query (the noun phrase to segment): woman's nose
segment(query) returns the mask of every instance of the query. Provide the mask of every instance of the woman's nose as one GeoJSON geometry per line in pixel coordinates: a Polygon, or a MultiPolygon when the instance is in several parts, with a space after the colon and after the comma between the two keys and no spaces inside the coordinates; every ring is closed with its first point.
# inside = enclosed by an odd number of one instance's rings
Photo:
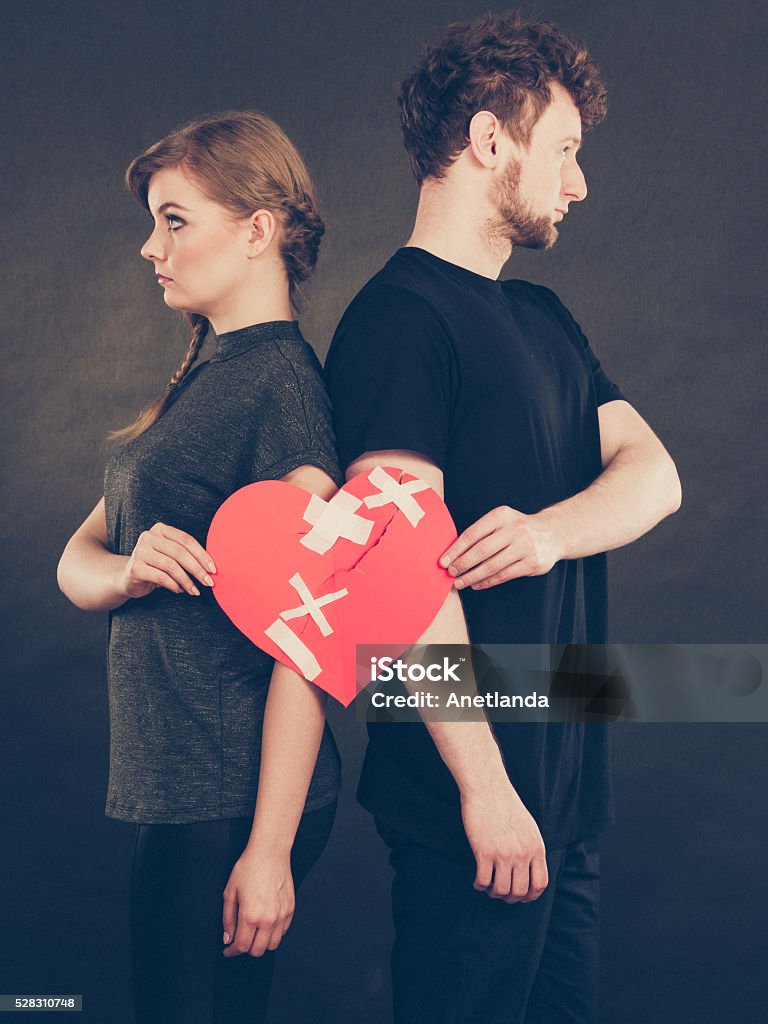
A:
{"type": "Polygon", "coordinates": [[[142,257],[148,260],[161,260],[165,258],[165,249],[162,241],[162,237],[157,229],[154,229],[141,248],[140,253],[142,257]]]}

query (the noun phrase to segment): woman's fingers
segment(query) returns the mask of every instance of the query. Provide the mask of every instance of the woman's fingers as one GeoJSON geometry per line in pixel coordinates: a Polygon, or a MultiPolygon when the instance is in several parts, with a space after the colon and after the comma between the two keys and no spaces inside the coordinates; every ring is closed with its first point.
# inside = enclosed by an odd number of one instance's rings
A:
{"type": "Polygon", "coordinates": [[[216,567],[211,557],[197,540],[186,532],[162,523],[158,523],[149,531],[169,542],[169,546],[165,547],[166,553],[170,554],[193,575],[207,586],[213,586],[213,581],[210,574],[216,572],[216,567]]]}
{"type": "Polygon", "coordinates": [[[185,592],[193,596],[199,596],[200,592],[194,580],[206,586],[213,586],[214,582],[208,570],[215,571],[215,565],[205,550],[191,535],[162,523],[157,523],[149,530],[141,534],[132,554],[129,574],[132,580],[138,583],[150,582],[156,586],[160,586],[177,593],[185,592]]]}
{"type": "Polygon", "coordinates": [[[175,581],[178,586],[193,596],[199,596],[199,590],[192,579],[172,556],[165,554],[162,550],[153,549],[143,555],[143,560],[147,566],[163,573],[175,581]]]}
{"type": "Polygon", "coordinates": [[[255,957],[260,957],[268,950],[276,949],[284,933],[282,918],[277,918],[267,914],[262,915],[258,921],[248,921],[242,913],[238,915],[237,925],[232,942],[224,951],[224,956],[234,956],[246,953],[255,957]]]}
{"type": "Polygon", "coordinates": [[[273,951],[278,948],[283,936],[291,924],[294,913],[280,910],[274,913],[266,911],[255,917],[248,918],[246,914],[230,908],[225,894],[223,921],[224,934],[230,936],[230,942],[225,941],[224,956],[234,956],[246,953],[255,957],[260,957],[268,950],[273,951]]]}
{"type": "Polygon", "coordinates": [[[262,956],[266,950],[273,951],[277,949],[283,937],[290,926],[293,917],[292,913],[281,913],[274,922],[265,921],[255,934],[250,950],[250,956],[262,956]]]}
{"type": "Polygon", "coordinates": [[[279,942],[282,935],[281,929],[277,923],[268,919],[255,933],[249,950],[250,956],[259,957],[263,955],[267,949],[274,949],[279,942]],[[272,938],[274,933],[278,934],[277,944],[271,946],[272,938]]]}
{"type": "Polygon", "coordinates": [[[156,586],[165,588],[175,593],[184,593],[185,589],[169,574],[159,569],[154,569],[148,565],[146,576],[146,582],[152,583],[156,586]]]}
{"type": "Polygon", "coordinates": [[[235,935],[237,922],[237,908],[235,894],[225,890],[224,894],[223,903],[222,923],[223,931],[223,942],[226,947],[232,942],[235,935]]]}

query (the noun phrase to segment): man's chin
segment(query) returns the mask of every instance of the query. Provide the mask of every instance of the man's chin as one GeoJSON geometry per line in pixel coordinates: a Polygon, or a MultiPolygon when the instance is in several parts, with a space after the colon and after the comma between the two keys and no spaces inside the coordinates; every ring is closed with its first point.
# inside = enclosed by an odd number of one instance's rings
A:
{"type": "Polygon", "coordinates": [[[515,235],[511,236],[511,240],[514,246],[535,250],[548,251],[553,247],[559,236],[557,228],[552,224],[549,231],[538,231],[515,235]]]}

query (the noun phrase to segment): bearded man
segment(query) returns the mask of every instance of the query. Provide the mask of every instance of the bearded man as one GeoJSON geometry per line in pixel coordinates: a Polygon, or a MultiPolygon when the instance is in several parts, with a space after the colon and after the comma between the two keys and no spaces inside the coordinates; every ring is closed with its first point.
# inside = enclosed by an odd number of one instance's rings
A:
{"type": "MultiPolygon", "coordinates": [[[[606,638],[606,551],[633,541],[679,507],[680,487],[674,463],[650,428],[606,375],[578,324],[552,290],[520,280],[497,280],[516,246],[549,250],[572,203],[584,201],[588,189],[577,156],[583,132],[603,120],[606,108],[604,85],[586,50],[548,23],[529,23],[515,14],[449,26],[402,85],[399,101],[405,147],[421,193],[410,239],[355,297],[339,325],[326,363],[339,449],[349,477],[378,465],[397,465],[421,477],[444,496],[460,534],[441,560],[455,578],[455,586],[423,642],[525,644],[604,643],[606,638]]],[[[393,984],[396,1024],[565,1024],[597,1021],[599,836],[611,820],[607,726],[583,722],[483,723],[372,724],[358,795],[392,852],[394,921],[393,984]]]]}

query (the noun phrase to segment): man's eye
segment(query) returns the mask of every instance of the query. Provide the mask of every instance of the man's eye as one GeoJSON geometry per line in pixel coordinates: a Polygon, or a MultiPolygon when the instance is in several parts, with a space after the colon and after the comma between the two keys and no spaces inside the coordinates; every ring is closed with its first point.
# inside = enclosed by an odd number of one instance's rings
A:
{"type": "Polygon", "coordinates": [[[166,214],[166,220],[168,224],[168,229],[171,231],[175,231],[184,224],[182,219],[174,215],[170,214],[166,214]]]}

